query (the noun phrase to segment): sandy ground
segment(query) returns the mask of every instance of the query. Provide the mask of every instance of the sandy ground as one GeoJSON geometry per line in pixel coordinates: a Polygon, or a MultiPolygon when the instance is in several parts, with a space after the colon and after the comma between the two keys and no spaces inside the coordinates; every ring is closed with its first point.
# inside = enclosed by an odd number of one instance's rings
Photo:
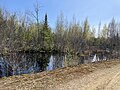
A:
{"type": "Polygon", "coordinates": [[[63,68],[48,72],[44,72],[35,74],[23,75],[17,76],[5,77],[0,79],[0,90],[120,90],[120,61],[107,61],[105,62],[94,63],[88,64],[75,66],[63,68]]]}

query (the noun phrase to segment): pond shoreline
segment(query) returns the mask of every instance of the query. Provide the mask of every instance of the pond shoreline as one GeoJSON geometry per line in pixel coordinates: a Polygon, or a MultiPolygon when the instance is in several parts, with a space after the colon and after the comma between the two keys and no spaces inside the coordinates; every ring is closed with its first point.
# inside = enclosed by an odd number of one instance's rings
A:
{"type": "Polygon", "coordinates": [[[53,88],[53,87],[62,83],[62,84],[67,82],[71,80],[76,78],[76,79],[81,76],[86,75],[100,69],[110,68],[118,64],[120,64],[120,60],[112,60],[110,61],[103,61],[95,63],[84,64],[75,66],[67,67],[62,68],[51,71],[45,71],[40,73],[32,74],[25,74],[16,76],[4,77],[0,79],[0,83],[4,83],[2,84],[4,85],[0,84],[0,87],[3,89],[19,89],[21,88],[23,90],[26,88],[26,89],[30,89],[34,90],[38,89],[43,90],[48,90],[48,88],[53,88]]]}

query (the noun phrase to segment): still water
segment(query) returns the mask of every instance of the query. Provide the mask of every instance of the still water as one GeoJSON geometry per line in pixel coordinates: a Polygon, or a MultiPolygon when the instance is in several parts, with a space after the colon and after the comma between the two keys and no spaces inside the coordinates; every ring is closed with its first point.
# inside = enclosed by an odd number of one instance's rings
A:
{"type": "Polygon", "coordinates": [[[0,60],[0,77],[12,75],[18,75],[22,74],[35,73],[45,71],[53,70],[58,68],[65,67],[73,65],[83,64],[84,63],[88,63],[96,60],[96,55],[92,56],[94,57],[89,58],[89,60],[83,60],[79,57],[77,55],[59,54],[43,53],[23,53],[25,54],[21,53],[11,53],[11,54],[4,56],[0,56],[1,57],[0,60]]]}

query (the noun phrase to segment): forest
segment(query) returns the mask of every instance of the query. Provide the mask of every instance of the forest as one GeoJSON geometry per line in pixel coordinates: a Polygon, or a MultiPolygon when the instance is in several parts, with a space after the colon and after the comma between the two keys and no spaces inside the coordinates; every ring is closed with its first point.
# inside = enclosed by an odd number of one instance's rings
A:
{"type": "Polygon", "coordinates": [[[97,29],[96,27],[90,26],[90,24],[87,17],[83,22],[84,23],[77,22],[77,21],[74,17],[73,20],[69,22],[65,19],[63,14],[62,13],[58,16],[56,20],[56,24],[55,29],[52,29],[49,25],[50,21],[48,24],[48,16],[50,16],[46,13],[43,20],[45,21],[40,21],[39,18],[39,13],[40,11],[38,7],[37,7],[35,8],[34,9],[34,13],[32,13],[23,17],[18,17],[16,13],[8,13],[10,12],[1,8],[0,11],[0,53],[5,54],[3,55],[13,52],[50,52],[69,53],[78,54],[80,55],[85,53],[85,51],[89,52],[95,50],[104,50],[108,52],[111,59],[112,58],[118,58],[120,49],[120,23],[118,22],[113,18],[112,18],[110,22],[103,25],[99,24],[97,29]],[[95,35],[96,31],[98,31],[97,34],[96,33],[95,35]],[[30,18],[28,17],[31,16],[30,18]]]}

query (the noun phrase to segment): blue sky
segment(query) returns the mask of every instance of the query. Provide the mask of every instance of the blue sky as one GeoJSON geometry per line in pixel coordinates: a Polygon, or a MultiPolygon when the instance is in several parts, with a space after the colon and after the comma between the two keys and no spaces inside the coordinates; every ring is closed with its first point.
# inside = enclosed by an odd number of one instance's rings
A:
{"type": "MultiPolygon", "coordinates": [[[[77,20],[79,20],[81,23],[87,16],[89,21],[92,26],[98,26],[99,22],[101,21],[102,24],[109,22],[113,17],[117,20],[119,20],[120,18],[120,0],[37,0],[39,3],[41,7],[40,16],[42,18],[43,18],[45,13],[48,13],[48,17],[50,26],[53,27],[55,26],[56,19],[60,12],[63,12],[65,17],[67,17],[67,18],[69,21],[72,20],[73,16],[75,16],[77,20]]],[[[5,8],[10,11],[13,12],[15,11],[19,13],[19,12],[23,13],[27,10],[33,10],[34,5],[36,1],[36,0],[0,0],[0,6],[3,8],[5,8]]]]}

